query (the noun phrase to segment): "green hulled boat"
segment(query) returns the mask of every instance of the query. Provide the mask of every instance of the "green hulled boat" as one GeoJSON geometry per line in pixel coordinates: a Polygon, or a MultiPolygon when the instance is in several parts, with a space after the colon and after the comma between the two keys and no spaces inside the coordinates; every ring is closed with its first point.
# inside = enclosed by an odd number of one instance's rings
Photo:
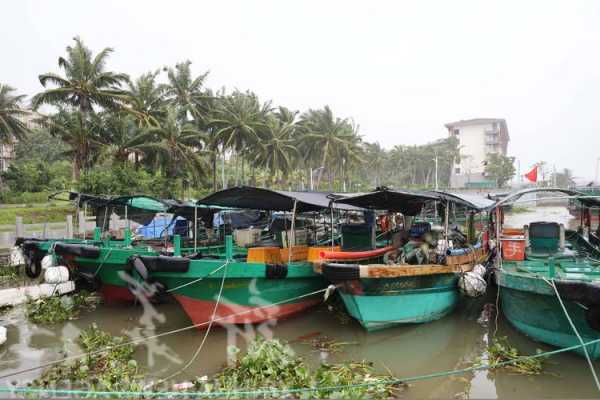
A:
{"type": "MultiPolygon", "coordinates": [[[[565,229],[557,223],[549,222],[533,222],[523,228],[524,252],[521,254],[515,253],[511,247],[511,241],[521,239],[504,237],[502,262],[495,274],[497,283],[499,287],[502,310],[509,322],[522,332],[535,340],[559,347],[568,347],[581,344],[566,314],[570,317],[572,323],[584,342],[600,339],[600,251],[587,240],[581,233],[565,229]]],[[[600,358],[600,342],[586,347],[591,358],[600,358]]],[[[511,195],[505,201],[513,202],[525,194],[535,192],[540,190],[528,190],[511,195]]],[[[543,191],[552,191],[564,193],[571,197],[581,195],[577,192],[555,189],[547,189],[543,191]]],[[[584,202],[589,206],[597,206],[594,199],[588,199],[584,202]]],[[[576,353],[584,354],[583,348],[579,348],[576,353]]]]}
{"type": "Polygon", "coordinates": [[[340,295],[350,315],[360,322],[368,331],[381,329],[401,324],[429,322],[443,317],[453,310],[459,299],[458,284],[459,275],[472,269],[475,264],[486,261],[487,253],[480,245],[470,246],[461,250],[452,250],[443,245],[446,239],[442,232],[433,233],[428,222],[416,223],[408,230],[409,219],[419,214],[426,203],[438,202],[445,205],[447,215],[452,204],[459,204],[474,213],[493,203],[479,198],[479,204],[473,197],[468,200],[456,195],[438,192],[416,192],[381,189],[371,193],[341,200],[345,203],[367,208],[403,213],[407,225],[397,233],[398,239],[385,255],[386,263],[368,264],[353,264],[349,259],[362,259],[369,255],[355,252],[324,254],[331,261],[323,264],[322,273],[329,281],[338,284],[340,295]]]}

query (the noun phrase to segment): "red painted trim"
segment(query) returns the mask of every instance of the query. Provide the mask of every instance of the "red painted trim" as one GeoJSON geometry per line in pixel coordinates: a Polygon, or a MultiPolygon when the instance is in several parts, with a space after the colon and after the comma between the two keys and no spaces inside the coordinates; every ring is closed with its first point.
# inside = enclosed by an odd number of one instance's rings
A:
{"type": "Polygon", "coordinates": [[[105,303],[110,304],[116,304],[131,303],[135,301],[135,296],[131,293],[127,287],[120,286],[109,284],[102,284],[100,291],[105,303]]]}
{"type": "Polygon", "coordinates": [[[343,260],[349,260],[369,258],[380,256],[389,251],[394,250],[394,246],[386,246],[386,247],[369,251],[346,252],[344,251],[320,251],[320,258],[324,259],[343,260]]]}
{"type": "MultiPolygon", "coordinates": [[[[216,319],[220,319],[215,323],[220,325],[227,324],[243,324],[248,323],[255,324],[274,319],[276,320],[288,317],[294,314],[320,303],[321,299],[304,300],[298,303],[278,305],[269,307],[259,308],[261,306],[247,306],[228,303],[220,303],[217,308],[216,319]],[[223,318],[232,315],[242,313],[244,314],[223,318]]],[[[176,300],[181,304],[184,310],[190,318],[194,325],[205,324],[198,327],[199,330],[207,329],[215,307],[215,301],[200,300],[180,295],[175,295],[176,300]]]]}

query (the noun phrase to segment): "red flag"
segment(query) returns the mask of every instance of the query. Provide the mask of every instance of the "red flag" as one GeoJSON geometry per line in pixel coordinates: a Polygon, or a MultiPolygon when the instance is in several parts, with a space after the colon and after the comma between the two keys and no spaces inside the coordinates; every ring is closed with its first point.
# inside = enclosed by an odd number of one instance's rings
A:
{"type": "Polygon", "coordinates": [[[536,165],[531,171],[524,175],[529,181],[533,182],[537,182],[537,178],[538,166],[536,165]]]}

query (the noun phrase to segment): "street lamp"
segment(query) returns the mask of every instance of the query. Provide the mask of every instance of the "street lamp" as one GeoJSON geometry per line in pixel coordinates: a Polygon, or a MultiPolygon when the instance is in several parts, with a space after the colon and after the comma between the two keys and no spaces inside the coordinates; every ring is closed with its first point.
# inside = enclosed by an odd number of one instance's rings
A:
{"type": "Polygon", "coordinates": [[[313,170],[311,167],[310,172],[310,190],[312,191],[314,190],[313,179],[313,174],[320,170],[325,168],[324,165],[313,170]]]}

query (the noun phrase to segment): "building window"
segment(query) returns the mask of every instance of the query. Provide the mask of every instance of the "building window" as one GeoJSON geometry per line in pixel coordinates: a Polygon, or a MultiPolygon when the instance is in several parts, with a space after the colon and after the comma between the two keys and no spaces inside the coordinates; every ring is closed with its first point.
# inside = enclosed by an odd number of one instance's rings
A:
{"type": "Polygon", "coordinates": [[[455,168],[455,172],[456,174],[460,174],[460,168],[455,168]]]}
{"type": "Polygon", "coordinates": [[[460,134],[460,129],[455,128],[453,131],[453,134],[457,136],[460,134]]]}

